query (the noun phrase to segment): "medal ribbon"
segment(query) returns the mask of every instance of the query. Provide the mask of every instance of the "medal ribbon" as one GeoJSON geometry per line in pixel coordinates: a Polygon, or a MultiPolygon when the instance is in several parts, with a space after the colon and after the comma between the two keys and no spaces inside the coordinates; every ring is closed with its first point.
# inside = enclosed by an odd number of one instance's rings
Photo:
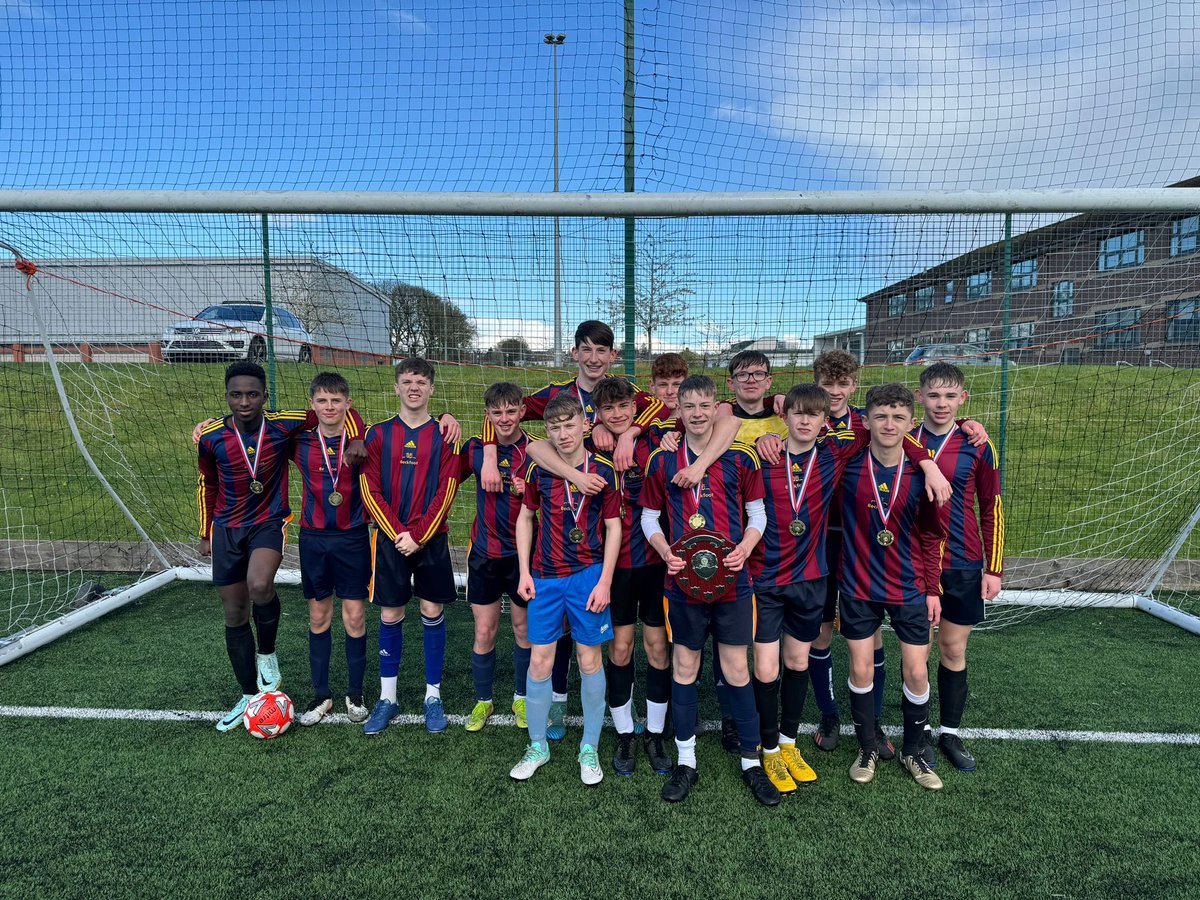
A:
{"type": "MultiPolygon", "coordinates": [[[[951,428],[946,434],[944,440],[934,454],[933,458],[935,462],[938,461],[954,433],[959,428],[955,421],[951,428]]],[[[918,428],[918,432],[916,437],[919,443],[924,435],[923,423],[918,428]]]]}
{"type": "MultiPolygon", "coordinates": [[[[701,492],[703,484],[703,476],[700,482],[693,488],[689,489],[689,493],[693,496],[694,502],[694,507],[690,512],[686,507],[685,502],[684,517],[685,521],[693,515],[699,513],[701,501],[701,492]]],[[[684,436],[676,456],[684,469],[692,463],[691,455],[687,447],[687,441],[684,436]]]]}
{"type": "Polygon", "coordinates": [[[347,436],[344,428],[342,432],[340,445],[336,458],[336,468],[331,468],[328,459],[329,453],[323,434],[318,427],[317,431],[322,451],[322,459],[326,469],[329,473],[332,480],[333,490],[337,492],[337,484],[341,466],[347,436]]]}
{"type": "Polygon", "coordinates": [[[894,482],[891,488],[890,502],[887,507],[888,511],[884,512],[884,506],[879,493],[877,480],[875,473],[872,454],[868,450],[868,468],[871,479],[872,488],[877,505],[877,511],[886,529],[888,520],[897,502],[896,494],[898,490],[903,472],[905,459],[902,455],[897,468],[894,482]]]}
{"type": "Polygon", "coordinates": [[[588,423],[589,427],[595,425],[594,414],[590,417],[587,411],[586,404],[583,399],[582,394],[583,393],[576,380],[572,385],[572,390],[576,395],[580,402],[582,412],[586,422],[588,423]]]}
{"type": "MultiPolygon", "coordinates": [[[[563,482],[566,493],[566,497],[571,513],[574,524],[577,528],[579,523],[579,518],[587,499],[587,495],[580,491],[580,499],[578,507],[576,507],[570,493],[571,483],[564,479],[563,482]]],[[[588,473],[588,455],[585,451],[582,473],[586,476],[588,473]]]]}
{"type": "Polygon", "coordinates": [[[525,460],[525,453],[524,448],[527,443],[527,438],[522,430],[517,440],[511,445],[512,451],[510,455],[510,472],[511,476],[514,481],[524,477],[519,474],[525,460]],[[520,451],[520,458],[517,457],[517,451],[520,451]]]}
{"type": "Polygon", "coordinates": [[[238,445],[251,476],[251,481],[257,481],[257,469],[262,457],[263,447],[263,437],[265,433],[265,416],[260,426],[260,430],[256,442],[257,451],[255,460],[252,464],[243,442],[241,432],[237,432],[239,440],[238,445]]]}
{"type": "Polygon", "coordinates": [[[791,456],[790,451],[787,455],[787,481],[789,489],[789,499],[796,519],[798,519],[804,500],[804,496],[807,488],[817,455],[817,449],[815,446],[810,452],[810,456],[805,469],[802,481],[798,493],[794,490],[791,468],[791,456]]]}

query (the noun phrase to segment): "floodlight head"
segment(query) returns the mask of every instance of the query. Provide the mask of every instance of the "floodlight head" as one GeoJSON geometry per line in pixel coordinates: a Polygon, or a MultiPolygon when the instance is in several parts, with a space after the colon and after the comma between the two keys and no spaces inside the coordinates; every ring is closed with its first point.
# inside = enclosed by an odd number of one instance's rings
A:
{"type": "Polygon", "coordinates": [[[555,41],[557,44],[561,44],[565,42],[566,34],[560,33],[555,36],[555,41]]]}
{"type": "Polygon", "coordinates": [[[552,44],[554,41],[554,35],[550,33],[546,33],[544,36],[544,43],[548,44],[552,44]]]}

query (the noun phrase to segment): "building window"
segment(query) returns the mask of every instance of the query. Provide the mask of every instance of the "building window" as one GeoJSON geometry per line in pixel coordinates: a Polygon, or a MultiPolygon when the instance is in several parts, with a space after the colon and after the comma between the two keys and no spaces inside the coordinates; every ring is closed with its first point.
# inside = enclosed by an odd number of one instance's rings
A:
{"type": "Polygon", "coordinates": [[[1137,230],[1105,239],[1100,243],[1099,262],[1099,271],[1105,271],[1142,264],[1145,260],[1145,230],[1137,230]]]}
{"type": "Polygon", "coordinates": [[[991,328],[968,329],[965,336],[967,343],[976,345],[984,349],[988,349],[991,336],[991,328]]]}
{"type": "Polygon", "coordinates": [[[967,300],[976,300],[990,295],[992,288],[992,275],[991,271],[977,273],[967,277],[967,300]]]}
{"type": "Polygon", "coordinates": [[[952,304],[954,297],[955,283],[952,279],[945,282],[945,287],[944,304],[952,304]]]}
{"type": "Polygon", "coordinates": [[[1012,269],[1011,284],[1012,290],[1021,290],[1033,288],[1037,285],[1038,266],[1036,257],[1013,264],[1012,269]]]}
{"type": "Polygon", "coordinates": [[[1063,318],[1072,315],[1075,286],[1073,282],[1064,280],[1056,283],[1054,289],[1052,307],[1052,317],[1057,318],[1063,318]]]}
{"type": "Polygon", "coordinates": [[[891,362],[903,360],[907,354],[906,343],[903,339],[893,339],[887,341],[887,361],[891,362]]]}
{"type": "Polygon", "coordinates": [[[914,292],[914,310],[917,312],[924,312],[932,309],[934,302],[934,289],[932,285],[918,290],[914,292]]]}
{"type": "Polygon", "coordinates": [[[1170,256],[1176,256],[1196,252],[1200,235],[1200,215],[1172,221],[1170,256]]]}
{"type": "Polygon", "coordinates": [[[888,298],[888,316],[899,316],[904,314],[907,302],[907,298],[905,294],[897,294],[888,298]]]}
{"type": "Polygon", "coordinates": [[[1142,311],[1141,307],[1127,307],[1099,313],[1096,317],[1096,348],[1104,349],[1123,348],[1140,346],[1142,341],[1142,330],[1136,326],[1140,324],[1142,311]]]}
{"type": "Polygon", "coordinates": [[[1033,342],[1033,337],[1035,330],[1035,322],[1026,322],[1013,324],[1010,329],[1010,335],[1008,345],[1009,349],[1021,349],[1030,347],[1033,342]]]}
{"type": "Polygon", "coordinates": [[[1168,321],[1167,326],[1167,341],[1177,343],[1200,343],[1200,297],[1191,299],[1172,301],[1167,304],[1168,321]]]}

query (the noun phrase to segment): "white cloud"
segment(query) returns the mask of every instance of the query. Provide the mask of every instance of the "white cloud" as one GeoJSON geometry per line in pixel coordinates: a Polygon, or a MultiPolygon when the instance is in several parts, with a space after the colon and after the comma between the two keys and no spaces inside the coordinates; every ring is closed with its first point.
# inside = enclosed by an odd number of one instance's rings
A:
{"type": "Polygon", "coordinates": [[[425,20],[413,13],[405,10],[388,10],[388,20],[393,24],[399,26],[401,32],[406,34],[421,35],[430,33],[431,29],[425,20]]]}
{"type": "Polygon", "coordinates": [[[536,319],[489,317],[473,317],[472,321],[477,329],[476,346],[483,349],[492,348],[498,341],[512,337],[520,337],[534,350],[547,350],[552,348],[553,339],[552,335],[553,331],[552,323],[536,319]]]}
{"type": "Polygon", "coordinates": [[[41,7],[27,0],[0,0],[0,18],[42,19],[47,16],[41,7]]]}

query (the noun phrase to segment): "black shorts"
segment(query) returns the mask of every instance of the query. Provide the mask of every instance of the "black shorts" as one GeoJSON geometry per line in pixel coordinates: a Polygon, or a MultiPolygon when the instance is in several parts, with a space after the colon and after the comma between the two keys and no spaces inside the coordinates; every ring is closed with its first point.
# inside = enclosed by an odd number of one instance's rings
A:
{"type": "Polygon", "coordinates": [[[469,602],[474,605],[491,605],[500,601],[503,595],[507,594],[511,602],[518,607],[527,608],[527,601],[519,596],[517,589],[519,584],[519,561],[516,555],[494,558],[489,558],[472,554],[468,558],[468,570],[466,595],[469,602]]]}
{"type": "Polygon", "coordinates": [[[962,626],[976,626],[985,620],[985,606],[982,596],[982,570],[949,569],[943,572],[941,582],[943,594],[942,599],[942,618],[954,624],[962,626]]]}
{"type": "Polygon", "coordinates": [[[822,623],[832,623],[837,619],[838,603],[838,577],[840,572],[843,536],[843,530],[839,528],[829,528],[826,537],[826,550],[827,574],[822,623]]]}
{"type": "Polygon", "coordinates": [[[755,641],[759,643],[772,643],[780,640],[783,633],[798,641],[810,643],[819,636],[825,602],[826,580],[820,578],[773,588],[758,587],[755,591],[756,603],[755,641]]]}
{"type": "Polygon", "coordinates": [[[840,631],[847,640],[860,640],[872,637],[883,623],[885,616],[890,618],[892,628],[902,643],[919,646],[929,645],[930,641],[930,627],[926,603],[898,604],[859,600],[842,595],[840,599],[840,631]]]}
{"type": "Polygon", "coordinates": [[[456,599],[457,593],[452,570],[446,534],[438,534],[410,557],[400,553],[386,536],[377,530],[372,537],[374,548],[374,568],[370,597],[371,603],[383,607],[404,607],[414,594],[421,599],[440,604],[448,604],[456,599]]]}
{"type": "Polygon", "coordinates": [[[301,529],[299,540],[299,550],[302,588],[305,598],[312,600],[324,600],[333,596],[346,600],[365,600],[369,592],[372,563],[369,531],[367,525],[348,530],[301,529]]]}
{"type": "Polygon", "coordinates": [[[755,599],[753,591],[737,589],[734,600],[705,604],[690,602],[679,588],[668,588],[665,599],[667,640],[697,652],[701,651],[710,635],[716,643],[734,646],[749,646],[754,640],[755,599]]]}
{"type": "Polygon", "coordinates": [[[220,587],[246,582],[250,558],[254,550],[265,548],[281,554],[285,543],[287,523],[284,519],[273,519],[260,524],[239,528],[213,525],[211,541],[213,585],[220,587]]]}
{"type": "Polygon", "coordinates": [[[613,627],[634,625],[639,621],[647,627],[665,627],[664,601],[666,570],[665,562],[628,569],[616,569],[612,584],[610,608],[613,627]]]}

